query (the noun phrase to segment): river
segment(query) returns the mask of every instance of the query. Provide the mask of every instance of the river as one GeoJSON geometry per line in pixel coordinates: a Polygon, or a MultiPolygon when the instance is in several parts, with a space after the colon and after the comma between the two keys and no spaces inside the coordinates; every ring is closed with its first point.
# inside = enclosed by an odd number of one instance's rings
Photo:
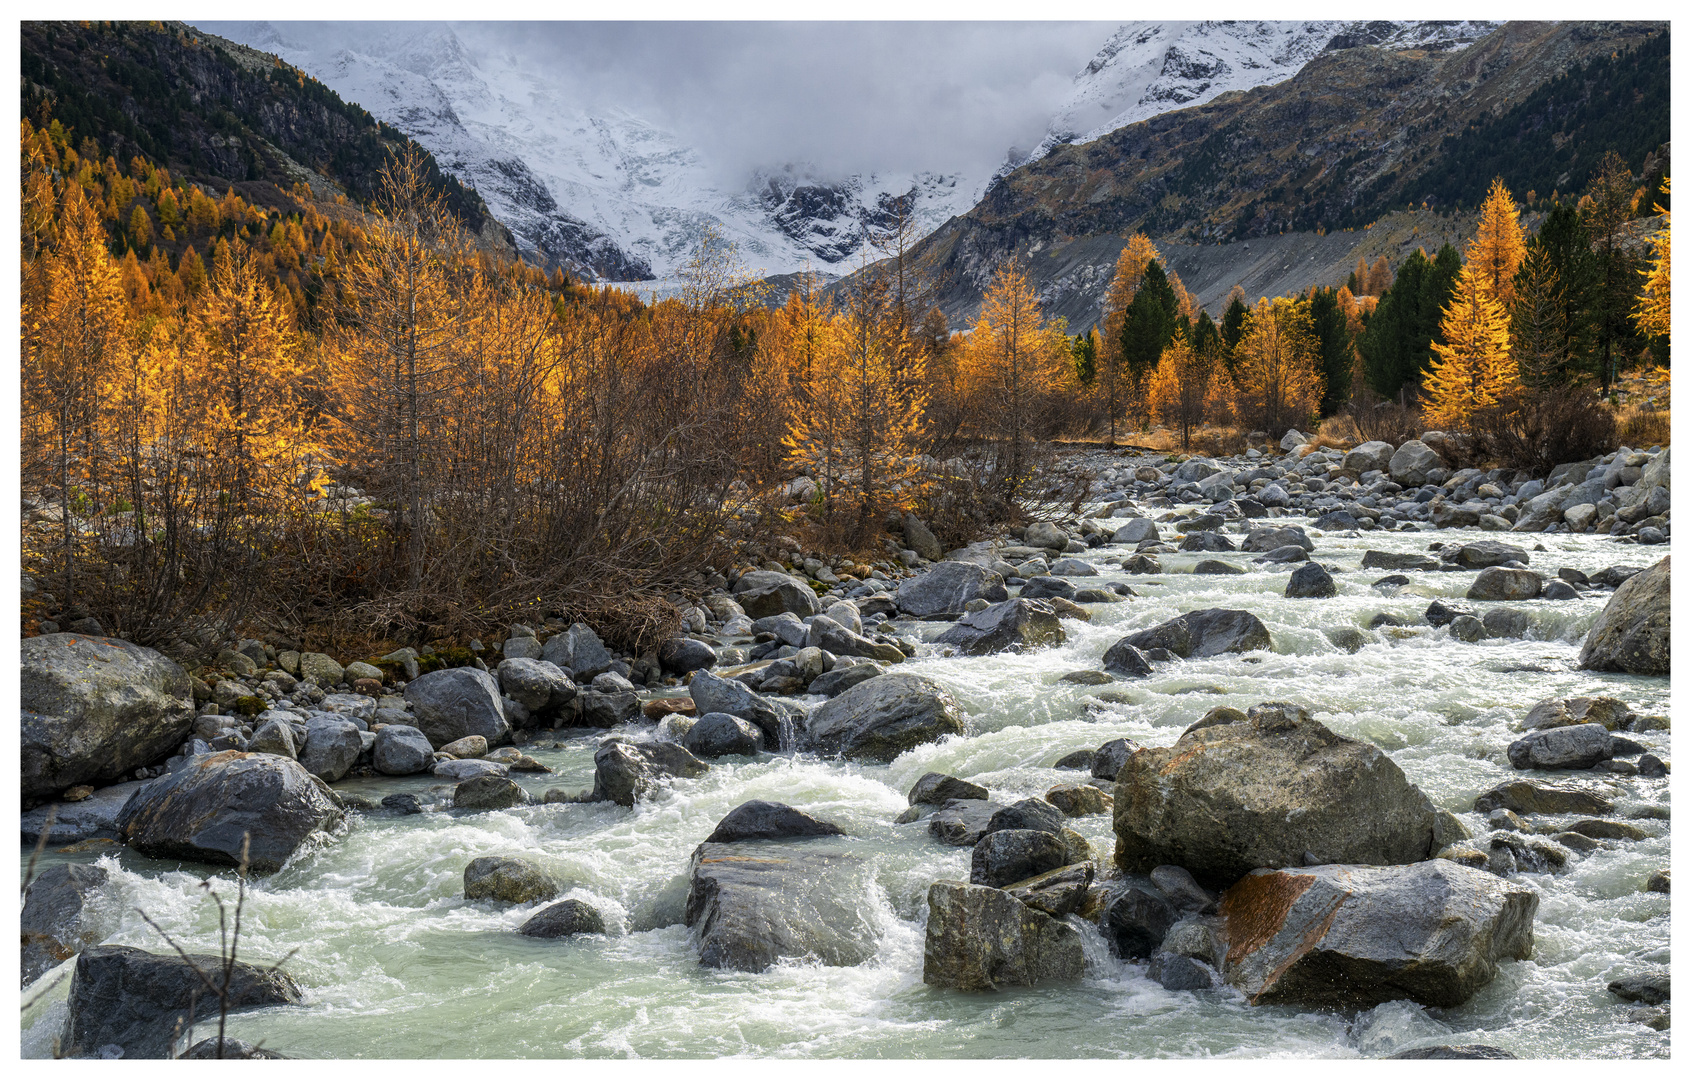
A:
{"type": "MultiPolygon", "coordinates": [[[[932,769],[981,783],[1005,803],[1081,777],[1049,766],[1062,755],[1119,737],[1165,746],[1213,706],[1296,700],[1336,732],[1381,746],[1438,805],[1484,836],[1473,797],[1516,773],[1503,755],[1520,717],[1542,697],[1610,693],[1641,713],[1667,713],[1669,680],[1577,671],[1580,641],[1611,593],[1600,590],[1567,602],[1530,601],[1543,639],[1461,643],[1420,620],[1432,597],[1461,599],[1475,573],[1420,573],[1395,597],[1369,587],[1388,571],[1358,569],[1365,549],[1425,552],[1428,543],[1498,538],[1472,530],[1317,536],[1315,559],[1339,567],[1337,598],[1285,600],[1286,567],[1257,570],[1242,553],[1161,555],[1165,575],[1131,577],[1113,569],[1080,585],[1125,579],[1141,595],[1119,604],[1094,606],[1090,625],[1066,620],[1067,644],[1027,654],[960,659],[921,654],[898,669],[934,677],[960,699],[969,734],[907,753],[888,765],[842,763],[797,753],[727,761],[630,811],[611,804],[539,804],[500,812],[354,815],[345,831],[250,889],[242,959],[269,961],[297,950],[285,966],[305,991],[305,1005],[231,1016],[230,1034],[296,1057],[840,1056],[845,1057],[1374,1057],[1412,1045],[1486,1042],[1523,1057],[1666,1057],[1671,1036],[1631,1021],[1605,984],[1622,973],[1670,963],[1669,896],[1643,891],[1648,875],[1670,864],[1668,781],[1616,778],[1617,812],[1652,835],[1572,859],[1564,873],[1522,875],[1540,894],[1532,960],[1506,963],[1493,984],[1460,1008],[1426,1009],[1400,1001],[1360,1014],[1249,1006],[1235,991],[1169,992],[1147,978],[1144,963],[1117,961],[1090,928],[1084,981],[983,995],[936,990],[921,982],[925,894],[935,879],[968,879],[970,851],[931,841],[924,822],[894,825],[913,782],[932,769]],[[873,862],[872,884],[858,900],[881,930],[875,957],[854,969],[786,963],[760,975],[702,969],[681,920],[689,853],[730,809],[751,798],[779,800],[841,825],[847,836],[801,842],[852,851],[873,862]],[[1093,667],[1117,638],[1194,608],[1246,607],[1271,629],[1273,653],[1159,664],[1153,677],[1094,688],[1056,682],[1064,672],[1093,667]],[[513,932],[535,909],[464,901],[461,874],[471,858],[497,853],[537,859],[605,915],[607,936],[533,940],[513,932]],[[1380,612],[1422,625],[1370,632],[1374,641],[1353,655],[1329,645],[1323,629],[1366,626],[1380,612]],[[1195,576],[1181,572],[1207,557],[1253,568],[1243,576],[1195,576]]],[[[204,871],[109,849],[46,855],[44,861],[97,860],[111,870],[128,908],[142,907],[189,950],[216,951],[217,915],[199,887],[204,871]]],[[[1551,534],[1531,559],[1539,572],[1653,564],[1668,547],[1637,549],[1596,536],[1551,534]]],[[[525,747],[557,775],[511,774],[529,790],[591,787],[596,731],[525,747]]],[[[63,1020],[67,980],[23,1015],[23,1054],[46,1056],[63,1020]]],[[[350,781],[337,788],[373,796],[437,787],[428,777],[350,781]]],[[[169,951],[133,909],[109,942],[169,951]]],[[[1108,814],[1071,820],[1106,863],[1114,847],[1108,814]]],[[[1131,549],[1106,546],[1083,557],[1112,569],[1131,549]]],[[[1668,758],[1667,731],[1635,736],[1668,758]]],[[[913,624],[925,641],[945,624],[913,624]]]]}

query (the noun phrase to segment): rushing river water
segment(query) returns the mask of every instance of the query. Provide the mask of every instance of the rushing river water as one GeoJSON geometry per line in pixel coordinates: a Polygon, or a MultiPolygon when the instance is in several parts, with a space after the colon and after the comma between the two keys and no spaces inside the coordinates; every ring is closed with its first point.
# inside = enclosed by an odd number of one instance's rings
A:
{"type": "MultiPolygon", "coordinates": [[[[1427,1010],[1400,1001],[1361,1015],[1248,1006],[1235,991],[1169,992],[1147,978],[1145,964],[1118,961],[1091,930],[1085,981],[982,995],[931,989],[921,982],[926,889],[936,878],[968,879],[970,851],[931,841],[925,822],[894,826],[912,783],[932,769],[976,781],[1005,803],[1080,777],[1049,766],[1064,754],[1123,736],[1165,746],[1213,706],[1296,700],[1336,732],[1380,745],[1431,798],[1484,836],[1473,797],[1515,773],[1503,755],[1521,715],[1547,695],[1614,694],[1641,713],[1667,713],[1669,680],[1576,671],[1580,641],[1611,593],[1533,604],[1541,639],[1459,643],[1420,620],[1431,597],[1462,598],[1475,573],[1421,573],[1396,597],[1369,587],[1388,571],[1358,569],[1365,549],[1425,552],[1427,543],[1497,538],[1495,534],[1447,531],[1317,536],[1315,559],[1340,568],[1336,599],[1285,600],[1286,567],[1257,571],[1244,554],[1164,554],[1165,575],[1130,577],[1112,569],[1081,584],[1126,579],[1140,596],[1094,609],[1091,625],[1065,620],[1066,645],[1029,654],[964,659],[921,655],[899,669],[934,677],[954,692],[967,712],[968,735],[917,749],[884,766],[826,761],[803,754],[729,760],[630,811],[610,804],[543,804],[498,812],[353,815],[344,833],[255,884],[249,895],[242,958],[262,962],[298,950],[285,967],[305,990],[306,1005],[232,1016],[229,1033],[294,1057],[831,1056],[881,1057],[1376,1056],[1417,1044],[1488,1042],[1522,1057],[1665,1057],[1671,1037],[1625,1019],[1630,1008],[1604,989],[1612,977],[1670,963],[1669,896],[1643,891],[1649,873],[1669,865],[1668,781],[1617,777],[1617,817],[1655,806],[1659,816],[1633,820],[1652,835],[1573,859],[1561,875],[1522,875],[1540,894],[1533,959],[1505,964],[1498,979],[1461,1008],[1427,1010]],[[876,869],[861,902],[882,931],[876,956],[854,969],[786,963],[760,975],[702,969],[681,920],[689,853],[730,809],[754,797],[786,802],[842,826],[847,836],[802,842],[867,855],[876,869]],[[1188,610],[1218,606],[1248,608],[1272,630],[1274,653],[1162,664],[1152,677],[1094,688],[1056,682],[1064,672],[1093,667],[1117,638],[1188,610]],[[474,856],[512,854],[540,861],[604,914],[609,934],[543,941],[513,932],[537,909],[463,900],[462,870],[474,856]],[[1323,629],[1365,626],[1382,611],[1421,626],[1371,632],[1374,642],[1352,655],[1329,645],[1323,629]],[[1182,572],[1204,557],[1253,568],[1244,576],[1193,576],[1182,572]]],[[[198,885],[206,870],[107,851],[47,855],[48,861],[100,859],[132,908],[142,907],[189,950],[216,951],[218,918],[198,885]]],[[[1651,564],[1668,550],[1617,545],[1602,536],[1546,535],[1535,570],[1651,564]]],[[[526,748],[558,774],[511,774],[529,790],[590,787],[598,731],[526,748]]],[[[23,1054],[45,1056],[64,1017],[64,983],[24,1014],[23,1054]]],[[[372,796],[438,788],[434,778],[352,781],[339,788],[372,796]]],[[[159,936],[131,911],[110,941],[167,952],[159,936]]],[[[1106,863],[1114,847],[1108,814],[1071,820],[1106,863]]],[[[1108,546],[1084,556],[1104,570],[1132,551],[1108,546]]],[[[1636,736],[1666,758],[1667,732],[1636,736]]],[[[943,624],[917,624],[925,639],[943,624]]]]}

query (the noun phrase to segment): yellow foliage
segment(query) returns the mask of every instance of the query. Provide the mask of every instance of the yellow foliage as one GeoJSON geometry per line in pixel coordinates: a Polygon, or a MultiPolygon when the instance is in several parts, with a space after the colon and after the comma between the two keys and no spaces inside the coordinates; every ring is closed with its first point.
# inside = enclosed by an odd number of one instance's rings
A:
{"type": "Polygon", "coordinates": [[[1473,267],[1483,288],[1507,310],[1514,297],[1514,277],[1525,256],[1525,241],[1518,220],[1518,210],[1511,195],[1500,178],[1495,178],[1482,205],[1478,231],[1468,247],[1466,262],[1473,267]]]}
{"type": "MultiPolygon", "coordinates": [[[[1640,331],[1651,336],[1669,334],[1671,326],[1670,285],[1671,281],[1671,215],[1658,204],[1654,209],[1663,216],[1664,227],[1655,244],[1655,255],[1649,267],[1641,272],[1645,278],[1645,284],[1636,309],[1636,317],[1640,331]]],[[[1668,192],[1669,180],[1664,176],[1663,191],[1668,192]]]]}
{"type": "Polygon", "coordinates": [[[1290,428],[1306,425],[1319,405],[1324,382],[1317,368],[1317,349],[1307,302],[1282,297],[1270,301],[1267,297],[1258,300],[1236,349],[1233,375],[1235,408],[1242,422],[1277,435],[1290,428]]]}
{"type": "Polygon", "coordinates": [[[1441,331],[1446,343],[1434,341],[1431,347],[1438,357],[1433,361],[1423,386],[1427,419],[1434,426],[1465,430],[1474,411],[1495,405],[1504,393],[1519,382],[1517,366],[1510,352],[1509,323],[1505,308],[1490,294],[1485,271],[1465,265],[1458,277],[1453,298],[1445,310],[1441,331]]]}

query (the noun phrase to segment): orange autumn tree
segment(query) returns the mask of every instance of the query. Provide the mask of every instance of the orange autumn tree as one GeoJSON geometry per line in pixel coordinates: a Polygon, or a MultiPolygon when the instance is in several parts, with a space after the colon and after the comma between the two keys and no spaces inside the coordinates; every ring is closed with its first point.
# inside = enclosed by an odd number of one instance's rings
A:
{"type": "MultiPolygon", "coordinates": [[[[1650,336],[1663,335],[1670,333],[1671,229],[1671,213],[1657,203],[1654,208],[1662,216],[1664,227],[1655,242],[1655,254],[1649,266],[1641,272],[1645,279],[1644,289],[1634,312],[1640,332],[1650,336]]],[[[1662,185],[1663,195],[1669,194],[1669,179],[1664,177],[1662,185]]]]}
{"type": "Polygon", "coordinates": [[[1307,303],[1287,298],[1270,299],[1261,297],[1250,314],[1244,333],[1236,347],[1233,377],[1235,410],[1241,422],[1277,437],[1289,428],[1306,425],[1320,403],[1324,383],[1317,367],[1317,347],[1307,303]]]}
{"type": "Polygon", "coordinates": [[[1465,264],[1458,277],[1453,298],[1445,310],[1440,332],[1444,342],[1434,341],[1431,346],[1436,355],[1422,388],[1428,421],[1435,426],[1466,430],[1474,411],[1494,406],[1518,381],[1518,369],[1511,354],[1508,316],[1503,306],[1490,294],[1483,272],[1465,264]]]}
{"type": "Polygon", "coordinates": [[[1169,346],[1165,348],[1148,382],[1149,405],[1164,425],[1180,430],[1183,448],[1189,446],[1191,431],[1225,407],[1226,376],[1217,351],[1212,348],[1195,346],[1183,330],[1177,330],[1169,346]]]}
{"type": "Polygon", "coordinates": [[[1481,286],[1507,310],[1514,298],[1514,278],[1526,254],[1525,240],[1518,220],[1518,210],[1512,197],[1500,177],[1494,179],[1482,206],[1478,230],[1467,251],[1466,262],[1473,267],[1481,286]]]}
{"type": "MultiPolygon", "coordinates": [[[[1122,416],[1134,389],[1122,352],[1122,327],[1152,260],[1163,261],[1156,248],[1145,234],[1136,231],[1129,239],[1118,258],[1112,279],[1100,312],[1101,337],[1100,349],[1095,362],[1094,390],[1103,409],[1110,432],[1110,444],[1114,443],[1116,421],[1122,416]]],[[[1183,296],[1190,300],[1190,295],[1176,279],[1170,279],[1178,301],[1183,296]]]]}

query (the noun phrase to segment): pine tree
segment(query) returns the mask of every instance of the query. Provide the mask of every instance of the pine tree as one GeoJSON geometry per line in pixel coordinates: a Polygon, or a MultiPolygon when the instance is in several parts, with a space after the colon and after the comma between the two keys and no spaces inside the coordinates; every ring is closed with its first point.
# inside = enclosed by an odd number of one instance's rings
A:
{"type": "Polygon", "coordinates": [[[1515,299],[1510,309],[1511,349],[1522,384],[1541,390],[1570,386],[1579,381],[1580,375],[1564,325],[1564,286],[1551,261],[1550,251],[1544,244],[1531,244],[1514,280],[1515,299]]]}
{"type": "Polygon", "coordinates": [[[1465,267],[1458,278],[1456,294],[1447,308],[1441,328],[1444,341],[1431,345],[1439,359],[1435,361],[1424,383],[1425,408],[1429,423],[1457,430],[1466,430],[1475,411],[1493,406],[1519,381],[1511,351],[1507,316],[1502,306],[1490,294],[1483,272],[1465,267]]]}
{"type": "Polygon", "coordinates": [[[1312,288],[1307,302],[1324,390],[1319,410],[1323,417],[1335,414],[1348,400],[1350,390],[1350,377],[1355,356],[1347,311],[1340,307],[1339,293],[1329,288],[1312,288]]]}
{"type": "Polygon", "coordinates": [[[1114,446],[1117,423],[1135,389],[1122,350],[1123,334],[1129,311],[1139,291],[1149,264],[1160,257],[1154,246],[1143,233],[1135,233],[1129,239],[1119,256],[1101,311],[1102,343],[1097,362],[1099,389],[1109,429],[1109,445],[1114,446]]]}
{"type": "Polygon", "coordinates": [[[1635,189],[1632,175],[1621,155],[1610,150],[1581,201],[1582,216],[1593,240],[1594,284],[1590,307],[1593,332],[1592,357],[1603,396],[1608,396],[1613,383],[1634,358],[1640,344],[1632,317],[1637,283],[1637,259],[1624,243],[1624,227],[1633,214],[1635,189]]]}
{"type": "Polygon", "coordinates": [[[1225,355],[1230,371],[1234,365],[1233,354],[1244,333],[1249,317],[1250,309],[1245,300],[1245,295],[1241,286],[1235,285],[1229,293],[1220,328],[1220,332],[1225,349],[1225,355]]]}
{"type": "Polygon", "coordinates": [[[1122,384],[1127,393],[1125,404],[1128,414],[1144,420],[1148,415],[1145,393],[1146,381],[1172,338],[1179,315],[1177,296],[1158,262],[1153,260],[1146,264],[1141,284],[1122,322],[1117,350],[1122,368],[1122,384]]]}
{"type": "Polygon", "coordinates": [[[1514,299],[1514,277],[1525,255],[1525,244],[1518,220],[1518,211],[1513,199],[1499,176],[1493,181],[1482,207],[1478,229],[1468,248],[1467,264],[1478,276],[1479,282],[1506,310],[1514,299]]]}

